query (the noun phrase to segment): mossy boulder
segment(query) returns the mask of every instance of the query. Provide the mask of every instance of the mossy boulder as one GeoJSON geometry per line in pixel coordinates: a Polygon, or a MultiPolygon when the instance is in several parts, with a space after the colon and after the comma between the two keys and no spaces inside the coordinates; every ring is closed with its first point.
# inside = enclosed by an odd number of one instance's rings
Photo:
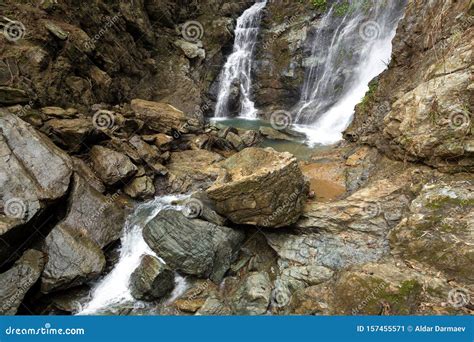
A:
{"type": "Polygon", "coordinates": [[[446,184],[426,185],[416,199],[411,204],[411,215],[393,230],[390,236],[390,242],[394,253],[406,259],[416,261],[430,266],[442,272],[447,276],[461,282],[474,283],[474,275],[471,268],[474,263],[474,217],[474,187],[472,181],[459,181],[446,184]]]}

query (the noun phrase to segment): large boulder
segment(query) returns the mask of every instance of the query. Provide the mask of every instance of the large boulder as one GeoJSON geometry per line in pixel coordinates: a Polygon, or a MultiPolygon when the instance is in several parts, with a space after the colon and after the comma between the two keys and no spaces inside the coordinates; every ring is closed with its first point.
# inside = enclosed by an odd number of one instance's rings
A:
{"type": "Polygon", "coordinates": [[[91,150],[90,154],[93,167],[97,173],[106,184],[111,185],[124,180],[136,174],[137,168],[126,155],[101,146],[94,146],[91,150]]]}
{"type": "Polygon", "coordinates": [[[297,160],[290,153],[279,153],[270,148],[263,149],[259,148],[247,148],[219,164],[224,171],[224,175],[213,184],[207,191],[209,198],[215,202],[218,213],[227,217],[236,224],[248,224],[266,227],[281,227],[293,224],[297,221],[303,210],[303,206],[307,196],[308,186],[299,167],[297,160]]]}
{"type": "Polygon", "coordinates": [[[59,200],[65,196],[69,188],[72,171],[72,163],[70,158],[47,138],[21,119],[3,110],[0,113],[0,242],[0,260],[17,257],[16,249],[21,245],[26,246],[24,241],[34,242],[34,235],[39,233],[32,226],[33,220],[39,220],[42,215],[47,215],[45,210],[49,204],[59,200]]]}
{"type": "Polygon", "coordinates": [[[167,134],[172,132],[174,130],[179,130],[187,121],[185,114],[183,112],[168,104],[143,100],[139,99],[135,99],[131,101],[131,107],[137,118],[143,120],[151,128],[158,132],[167,134]]]}
{"type": "Polygon", "coordinates": [[[105,257],[98,244],[81,231],[73,229],[64,223],[60,223],[55,227],[45,239],[43,250],[47,255],[48,259],[41,280],[41,292],[48,293],[62,289],[66,289],[80,285],[96,278],[101,274],[105,267],[106,262],[105,257]]]}
{"type": "Polygon", "coordinates": [[[25,295],[32,286],[36,283],[40,276],[45,264],[44,254],[42,252],[35,250],[27,250],[20,259],[16,262],[14,266],[4,273],[0,274],[0,315],[13,315],[17,313],[18,308],[23,300],[25,295]]]}
{"type": "Polygon", "coordinates": [[[463,283],[474,284],[474,274],[472,270],[474,261],[474,182],[470,179],[465,181],[429,184],[424,187],[418,197],[411,203],[409,217],[404,220],[391,232],[390,240],[393,253],[413,263],[420,263],[426,266],[432,267],[446,276],[463,283]]]}
{"type": "Polygon", "coordinates": [[[237,250],[244,237],[243,233],[227,227],[217,225],[197,219],[189,219],[180,212],[171,210],[163,210],[151,221],[145,227],[143,233],[144,238],[148,245],[172,268],[183,273],[203,277],[207,277],[217,282],[221,280],[230,266],[236,255],[237,250]]]}
{"type": "Polygon", "coordinates": [[[89,184],[84,178],[77,174],[74,174],[73,183],[69,200],[68,210],[64,222],[67,226],[76,231],[81,231],[85,233],[102,248],[119,239],[122,233],[126,217],[126,213],[124,208],[118,204],[117,199],[118,195],[104,196],[89,184]]]}
{"type": "Polygon", "coordinates": [[[132,274],[130,278],[130,287],[132,296],[136,299],[141,300],[149,300],[149,301],[161,298],[170,293],[174,286],[174,274],[168,267],[155,257],[148,255],[143,255],[139,265],[135,271],[132,274]]]}

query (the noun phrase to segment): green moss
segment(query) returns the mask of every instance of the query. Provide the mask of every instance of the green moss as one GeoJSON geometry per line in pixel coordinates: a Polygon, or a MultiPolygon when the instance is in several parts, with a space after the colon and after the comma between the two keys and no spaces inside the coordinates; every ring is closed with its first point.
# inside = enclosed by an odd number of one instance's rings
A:
{"type": "Polygon", "coordinates": [[[346,15],[353,9],[350,4],[349,1],[342,1],[344,2],[335,5],[334,8],[334,12],[336,16],[342,17],[346,15]]]}
{"type": "Polygon", "coordinates": [[[377,80],[370,82],[368,92],[366,93],[364,97],[361,101],[359,105],[359,108],[363,111],[367,111],[370,103],[375,99],[375,93],[378,87],[378,82],[377,80]]]}
{"type": "Polygon", "coordinates": [[[406,315],[415,313],[419,304],[423,289],[422,285],[415,280],[409,280],[402,282],[396,290],[390,288],[389,284],[381,279],[372,277],[368,278],[364,278],[357,276],[353,276],[344,285],[337,288],[336,292],[341,312],[347,314],[358,314],[379,315],[384,307],[388,307],[390,314],[399,315],[406,315]]]}
{"type": "Polygon", "coordinates": [[[310,0],[312,5],[318,10],[322,12],[326,11],[327,9],[327,0],[310,0]]]}
{"type": "Polygon", "coordinates": [[[464,209],[467,207],[474,206],[474,200],[469,199],[463,199],[447,197],[445,197],[438,199],[429,201],[426,205],[426,207],[435,210],[443,209],[449,207],[454,207],[456,206],[461,207],[464,209]]]}

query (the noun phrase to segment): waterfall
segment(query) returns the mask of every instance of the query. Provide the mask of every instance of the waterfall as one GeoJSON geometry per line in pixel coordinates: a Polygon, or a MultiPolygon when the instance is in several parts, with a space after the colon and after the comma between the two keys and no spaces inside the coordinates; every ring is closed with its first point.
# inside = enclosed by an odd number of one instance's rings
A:
{"type": "Polygon", "coordinates": [[[295,114],[294,123],[304,126],[298,128],[306,133],[312,143],[327,144],[332,144],[342,139],[342,133],[349,125],[353,116],[355,106],[362,100],[368,89],[368,83],[386,69],[391,59],[392,41],[395,35],[398,22],[402,18],[405,1],[370,0],[335,1],[320,21],[315,33],[310,38],[310,57],[306,59],[306,74],[299,103],[294,110],[295,114]]]}
{"type": "Polygon", "coordinates": [[[255,47],[257,40],[261,18],[262,11],[266,5],[266,1],[256,3],[245,11],[238,19],[235,31],[235,40],[232,54],[228,58],[220,75],[219,82],[219,89],[215,113],[214,117],[225,117],[234,112],[238,112],[240,116],[248,118],[255,118],[257,111],[251,98],[251,92],[252,82],[251,78],[252,60],[255,47]]]}
{"type": "MultiPolygon", "coordinates": [[[[163,196],[138,206],[133,214],[127,220],[125,224],[124,233],[121,239],[122,244],[119,259],[110,273],[108,274],[95,285],[92,291],[91,299],[78,314],[85,315],[98,314],[110,308],[118,308],[122,305],[129,303],[136,303],[136,301],[132,296],[129,287],[129,282],[132,272],[138,267],[142,254],[157,256],[149,247],[144,240],[142,236],[142,230],[148,222],[154,218],[161,210],[172,208],[177,210],[180,208],[172,204],[175,201],[184,199],[187,196],[163,196]]],[[[177,275],[176,280],[177,286],[171,295],[176,298],[185,290],[186,284],[183,278],[177,275]]]]}

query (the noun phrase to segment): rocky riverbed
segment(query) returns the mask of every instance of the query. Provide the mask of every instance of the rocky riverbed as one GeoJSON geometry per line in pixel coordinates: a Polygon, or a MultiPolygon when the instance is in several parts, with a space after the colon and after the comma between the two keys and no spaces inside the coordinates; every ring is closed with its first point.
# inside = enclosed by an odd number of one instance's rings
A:
{"type": "Polygon", "coordinates": [[[474,2],[468,0],[423,2],[409,0],[393,41],[393,58],[385,72],[372,82],[341,142],[330,146],[309,146],[299,130],[272,124],[271,115],[276,109],[289,111],[299,96],[304,77],[305,41],[333,1],[324,8],[311,1],[272,1],[263,10],[261,31],[255,53],[254,95],[261,122],[212,121],[220,72],[232,47],[236,19],[254,2],[141,0],[131,5],[123,1],[99,2],[47,1],[23,3],[6,0],[0,7],[5,18],[16,21],[16,28],[4,21],[0,46],[0,314],[90,314],[255,315],[276,314],[319,315],[363,314],[380,315],[472,314],[474,309],[474,152],[472,60],[474,2]],[[190,22],[200,24],[204,31],[191,39],[185,29],[190,22]]]}

